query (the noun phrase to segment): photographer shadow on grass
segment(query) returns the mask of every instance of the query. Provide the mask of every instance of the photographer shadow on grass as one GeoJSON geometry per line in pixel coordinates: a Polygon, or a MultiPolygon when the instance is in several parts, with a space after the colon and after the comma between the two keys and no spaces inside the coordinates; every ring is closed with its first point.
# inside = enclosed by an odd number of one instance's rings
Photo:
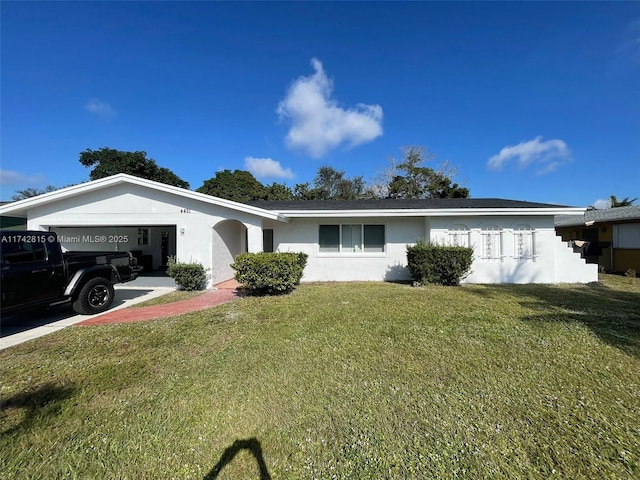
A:
{"type": "Polygon", "coordinates": [[[259,468],[260,480],[271,480],[271,476],[265,463],[260,442],[255,438],[249,438],[251,439],[237,440],[229,447],[224,451],[219,461],[207,475],[202,480],[216,480],[223,468],[232,461],[237,454],[242,450],[248,450],[253,456],[259,468]]]}
{"type": "Polygon", "coordinates": [[[0,408],[3,427],[0,431],[0,437],[12,434],[20,430],[28,431],[44,422],[49,418],[59,415],[62,411],[64,403],[74,396],[77,388],[73,385],[66,386],[52,383],[46,383],[30,390],[16,394],[4,400],[0,399],[0,408]],[[11,411],[16,409],[24,411],[23,415],[10,415],[11,411]]]}

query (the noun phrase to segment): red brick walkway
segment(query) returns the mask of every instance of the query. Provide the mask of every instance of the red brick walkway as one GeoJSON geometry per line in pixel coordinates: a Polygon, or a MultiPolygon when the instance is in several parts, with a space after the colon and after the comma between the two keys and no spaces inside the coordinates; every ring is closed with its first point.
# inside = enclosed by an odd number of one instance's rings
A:
{"type": "Polygon", "coordinates": [[[165,304],[153,306],[135,308],[126,308],[106,313],[90,319],[78,323],[75,325],[97,325],[119,323],[127,323],[179,315],[185,313],[203,310],[231,301],[238,296],[237,291],[238,283],[232,280],[217,285],[214,289],[191,299],[165,304]]]}

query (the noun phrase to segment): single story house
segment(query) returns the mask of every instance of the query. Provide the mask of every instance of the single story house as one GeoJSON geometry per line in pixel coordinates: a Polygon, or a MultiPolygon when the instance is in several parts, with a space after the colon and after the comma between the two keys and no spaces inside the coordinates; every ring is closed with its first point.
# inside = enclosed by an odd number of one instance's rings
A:
{"type": "Polygon", "coordinates": [[[406,258],[406,247],[422,239],[431,242],[472,247],[475,251],[472,272],[464,281],[475,283],[533,283],[588,282],[597,281],[597,266],[588,264],[555,234],[554,218],[559,215],[582,215],[585,209],[546,204],[496,199],[452,199],[259,202],[243,204],[124,174],[117,175],[73,186],[1,206],[0,215],[26,218],[28,229],[56,232],[67,250],[115,250],[136,252],[150,269],[165,266],[170,255],[182,262],[199,262],[207,269],[211,285],[234,277],[230,264],[240,252],[280,251],[305,252],[309,257],[302,281],[397,281],[410,279],[406,258]]]}
{"type": "Polygon", "coordinates": [[[573,241],[583,249],[583,256],[587,262],[597,264],[601,270],[608,272],[625,272],[632,269],[640,273],[640,206],[629,206],[595,210],[588,210],[580,215],[556,217],[555,223],[556,231],[564,241],[573,241]]]}

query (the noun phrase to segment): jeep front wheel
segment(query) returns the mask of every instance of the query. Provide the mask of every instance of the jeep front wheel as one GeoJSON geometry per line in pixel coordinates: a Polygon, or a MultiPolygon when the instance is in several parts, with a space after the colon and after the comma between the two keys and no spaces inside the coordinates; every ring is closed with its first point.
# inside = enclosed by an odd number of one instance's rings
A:
{"type": "Polygon", "coordinates": [[[88,280],[82,287],[77,297],[73,303],[73,308],[77,313],[89,315],[104,312],[110,307],[114,299],[114,291],[113,284],[107,279],[99,277],[88,280]]]}

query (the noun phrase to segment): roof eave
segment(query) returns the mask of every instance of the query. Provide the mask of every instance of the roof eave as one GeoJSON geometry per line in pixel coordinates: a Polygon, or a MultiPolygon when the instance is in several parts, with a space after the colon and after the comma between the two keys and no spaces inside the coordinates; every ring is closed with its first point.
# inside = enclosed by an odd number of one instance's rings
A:
{"type": "Polygon", "coordinates": [[[523,216],[543,216],[566,215],[578,215],[583,213],[587,209],[578,207],[557,208],[471,208],[443,209],[391,209],[369,210],[281,210],[277,212],[290,218],[314,218],[335,217],[339,218],[352,217],[426,217],[451,216],[510,216],[514,215],[523,216]]]}
{"type": "Polygon", "coordinates": [[[220,198],[174,186],[163,184],[153,181],[125,174],[118,174],[109,177],[68,187],[58,190],[11,203],[0,207],[0,215],[17,215],[21,214],[26,215],[29,209],[53,201],[74,197],[87,192],[99,190],[115,185],[128,183],[146,187],[202,202],[236,210],[274,220],[287,223],[289,219],[278,212],[220,198]]]}

